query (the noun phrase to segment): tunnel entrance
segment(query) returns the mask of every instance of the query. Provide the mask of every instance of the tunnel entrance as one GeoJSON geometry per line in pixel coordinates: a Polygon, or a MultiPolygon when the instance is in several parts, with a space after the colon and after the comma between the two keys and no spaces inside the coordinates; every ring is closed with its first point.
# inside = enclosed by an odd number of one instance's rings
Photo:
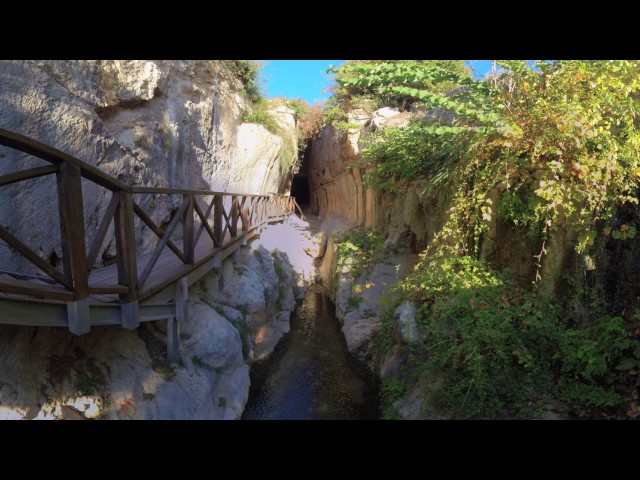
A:
{"type": "Polygon", "coordinates": [[[297,203],[303,208],[311,206],[311,196],[309,178],[309,168],[311,149],[311,142],[309,142],[304,151],[300,165],[300,167],[297,172],[293,175],[291,186],[290,195],[296,198],[297,203]]]}
{"type": "Polygon", "coordinates": [[[297,201],[301,208],[303,208],[310,205],[310,197],[308,177],[304,176],[300,176],[296,175],[293,179],[291,189],[291,196],[295,197],[297,201]]]}

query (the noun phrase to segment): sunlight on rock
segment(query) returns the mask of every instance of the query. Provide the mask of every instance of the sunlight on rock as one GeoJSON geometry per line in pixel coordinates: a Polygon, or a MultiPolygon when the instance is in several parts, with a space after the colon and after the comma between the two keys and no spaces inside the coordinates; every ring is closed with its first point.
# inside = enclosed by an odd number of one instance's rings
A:
{"type": "Polygon", "coordinates": [[[34,419],[37,420],[71,420],[94,419],[100,417],[103,413],[103,403],[102,399],[96,396],[81,396],[77,397],[71,397],[44,404],[34,419]]]}
{"type": "Polygon", "coordinates": [[[4,406],[0,406],[0,420],[19,420],[23,419],[26,414],[26,410],[22,409],[6,407],[4,406]]]}

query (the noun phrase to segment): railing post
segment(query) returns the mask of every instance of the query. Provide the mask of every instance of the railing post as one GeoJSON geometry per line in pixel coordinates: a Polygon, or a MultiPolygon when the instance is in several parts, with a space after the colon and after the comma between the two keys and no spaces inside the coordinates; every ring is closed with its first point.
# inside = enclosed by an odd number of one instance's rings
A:
{"type": "MultiPolygon", "coordinates": [[[[238,235],[238,230],[237,225],[239,217],[238,204],[237,196],[232,196],[231,208],[230,215],[230,235],[233,240],[237,239],[238,235]]],[[[234,253],[234,260],[236,263],[239,259],[240,249],[236,249],[234,253]]]]}
{"type": "Polygon", "coordinates": [[[193,265],[195,261],[195,254],[194,219],[193,215],[194,211],[194,203],[195,199],[193,195],[185,194],[182,201],[189,202],[189,204],[185,210],[183,218],[183,236],[184,238],[183,253],[186,258],[187,263],[193,265]]]}
{"type": "Polygon", "coordinates": [[[88,272],[86,261],[86,252],[84,222],[84,216],[80,168],[66,162],[60,162],[57,174],[57,191],[58,195],[62,254],[64,274],[69,284],[73,285],[74,301],[67,303],[69,328],[72,333],[79,335],[90,332],[90,321],[88,299],[89,295],[88,272]]]}
{"type": "Polygon", "coordinates": [[[248,207],[244,206],[241,213],[242,233],[243,237],[241,241],[241,246],[246,246],[248,242],[247,241],[247,234],[249,227],[249,221],[250,211],[248,207]]]}
{"type": "Polygon", "coordinates": [[[213,264],[213,268],[220,268],[222,265],[222,255],[223,237],[222,239],[223,208],[224,208],[222,195],[216,193],[214,200],[213,223],[214,221],[213,229],[214,237],[219,249],[214,257],[213,264]]]}
{"type": "Polygon", "coordinates": [[[270,201],[272,197],[273,196],[269,197],[263,197],[263,222],[261,226],[260,231],[262,231],[264,227],[264,222],[269,220],[269,213],[268,208],[270,201]]]}
{"type": "Polygon", "coordinates": [[[262,223],[268,219],[268,209],[267,211],[268,203],[268,199],[265,195],[261,198],[260,211],[260,220],[261,226],[260,231],[262,231],[262,223]]]}
{"type": "Polygon", "coordinates": [[[176,361],[179,357],[179,327],[180,323],[184,323],[188,318],[188,282],[187,277],[183,277],[177,281],[175,294],[176,306],[176,313],[175,317],[169,318],[167,328],[167,359],[170,363],[176,361]]]}
{"type": "Polygon", "coordinates": [[[232,196],[231,216],[230,233],[232,239],[237,238],[238,234],[237,224],[239,216],[237,196],[232,196]]]}
{"type": "Polygon", "coordinates": [[[257,203],[257,207],[256,222],[258,226],[258,231],[259,235],[262,231],[264,218],[265,216],[265,197],[263,196],[261,197],[260,197],[257,203]]]}
{"type": "Polygon", "coordinates": [[[251,217],[250,228],[252,228],[260,223],[260,212],[259,208],[262,197],[255,197],[254,201],[252,205],[251,213],[251,217]]]}
{"type": "Polygon", "coordinates": [[[134,214],[133,205],[133,196],[131,192],[119,191],[120,200],[114,218],[118,276],[118,283],[128,287],[127,294],[120,294],[121,313],[122,327],[132,330],[139,326],[138,298],[137,285],[137,266],[135,233],[133,219],[134,214]]]}
{"type": "Polygon", "coordinates": [[[214,224],[213,228],[214,236],[218,245],[221,250],[223,242],[222,234],[223,212],[223,200],[222,195],[216,194],[214,202],[214,224]]]}

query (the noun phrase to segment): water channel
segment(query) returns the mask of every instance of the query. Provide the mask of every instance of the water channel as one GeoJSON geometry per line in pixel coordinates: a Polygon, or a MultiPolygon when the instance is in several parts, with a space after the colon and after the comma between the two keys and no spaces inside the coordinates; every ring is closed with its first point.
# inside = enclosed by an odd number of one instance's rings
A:
{"type": "Polygon", "coordinates": [[[270,357],[265,361],[254,364],[252,368],[250,396],[242,419],[291,419],[300,420],[323,419],[341,420],[354,419],[379,419],[378,385],[367,368],[357,363],[349,353],[338,322],[335,316],[333,304],[320,286],[313,286],[307,292],[302,303],[297,306],[291,317],[291,331],[283,337],[270,357]]]}

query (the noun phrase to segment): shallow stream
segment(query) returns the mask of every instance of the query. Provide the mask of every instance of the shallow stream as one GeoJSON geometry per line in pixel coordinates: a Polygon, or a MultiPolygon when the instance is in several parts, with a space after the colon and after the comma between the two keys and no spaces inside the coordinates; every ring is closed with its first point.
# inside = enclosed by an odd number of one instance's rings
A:
{"type": "Polygon", "coordinates": [[[250,395],[242,419],[332,419],[336,420],[357,419],[379,419],[378,385],[367,368],[356,363],[349,353],[339,325],[334,313],[334,305],[320,286],[313,286],[307,292],[302,303],[297,306],[291,317],[291,331],[282,338],[273,353],[266,361],[256,363],[252,366],[250,395]]]}

